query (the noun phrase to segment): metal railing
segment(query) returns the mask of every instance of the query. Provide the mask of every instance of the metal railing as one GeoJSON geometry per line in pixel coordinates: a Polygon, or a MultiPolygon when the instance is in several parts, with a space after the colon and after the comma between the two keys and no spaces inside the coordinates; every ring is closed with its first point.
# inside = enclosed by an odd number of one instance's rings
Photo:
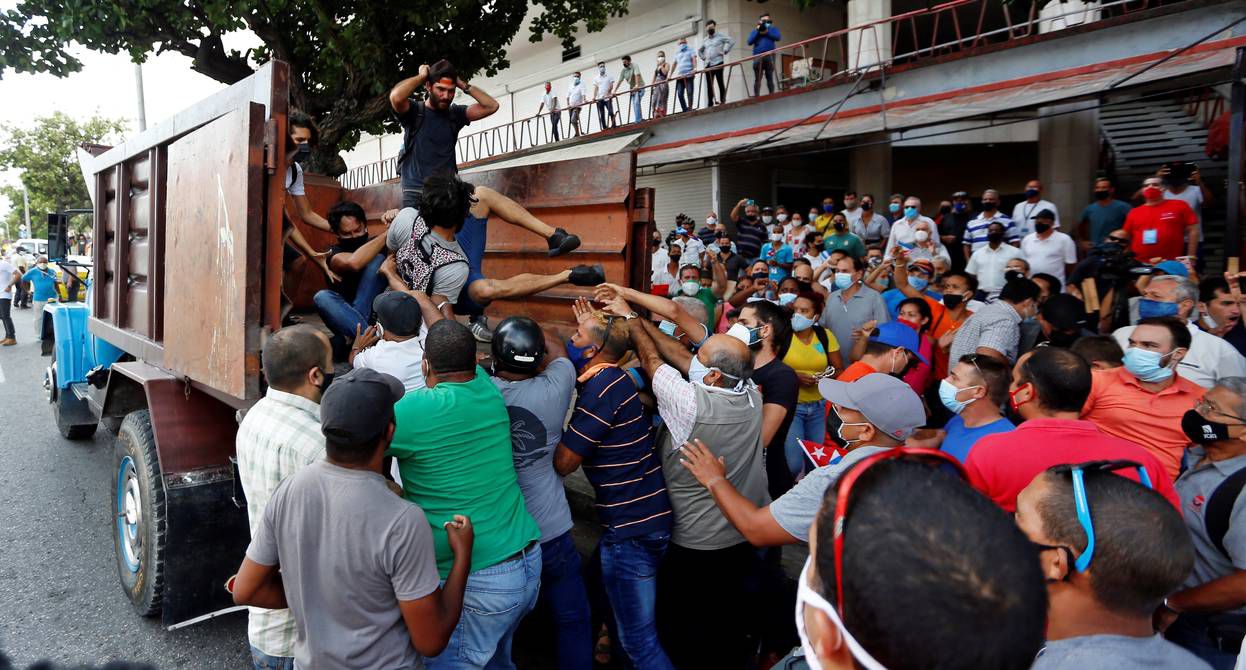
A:
{"type": "Polygon", "coordinates": [[[1207,88],[1192,93],[1182,98],[1181,102],[1186,113],[1197,120],[1205,128],[1209,128],[1213,122],[1227,110],[1227,100],[1213,88],[1207,88]]]}
{"type": "MultiPolygon", "coordinates": [[[[1058,14],[1041,15],[1040,9],[1048,0],[1020,0],[1003,4],[999,0],[951,0],[941,4],[842,29],[714,67],[702,67],[689,74],[615,93],[601,101],[593,101],[480,130],[457,139],[456,159],[463,164],[625,126],[640,129],[663,118],[758,98],[767,98],[814,85],[851,80],[872,70],[887,69],[1059,30],[1068,26],[1086,24],[1185,0],[1115,0],[1058,14]],[[641,112],[637,120],[632,100],[639,96],[641,112]],[[764,75],[770,69],[774,87],[764,75]]],[[[339,179],[346,188],[355,188],[396,177],[396,156],[350,170],[339,179]]],[[[586,96],[592,92],[591,84],[585,84],[586,96]]]]}

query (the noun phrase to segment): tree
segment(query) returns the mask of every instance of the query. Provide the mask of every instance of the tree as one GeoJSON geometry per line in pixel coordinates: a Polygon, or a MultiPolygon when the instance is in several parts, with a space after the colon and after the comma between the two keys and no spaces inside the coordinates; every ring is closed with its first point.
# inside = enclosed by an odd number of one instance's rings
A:
{"type": "MultiPolygon", "coordinates": [[[[376,0],[149,0],[139,3],[122,0],[23,0],[14,11],[0,12],[0,77],[8,68],[18,72],[47,72],[61,76],[80,70],[82,64],[67,50],[74,41],[92,50],[113,53],[128,52],[137,63],[151,54],[172,51],[192,57],[194,70],[225,83],[233,83],[251,74],[255,66],[276,58],[291,64],[290,104],[313,116],[321,130],[321,149],[311,157],[310,170],[335,176],[346,169],[337,152],[353,148],[362,132],[377,133],[399,129],[386,97],[390,87],[417,72],[420,65],[448,58],[466,78],[482,72],[492,75],[508,66],[504,46],[516,35],[529,9],[528,0],[455,0],[405,0],[399,3],[376,0]],[[243,53],[223,48],[222,34],[250,29],[264,45],[243,53]]],[[[551,35],[560,39],[563,47],[573,46],[580,24],[590,33],[604,29],[608,18],[625,14],[628,0],[535,0],[529,38],[534,42],[551,35]]]]}
{"type": "MultiPolygon", "coordinates": [[[[0,194],[8,198],[11,207],[3,219],[11,237],[16,238],[19,225],[24,222],[23,184],[28,192],[32,237],[46,237],[46,213],[68,208],[90,208],[91,202],[77,159],[76,151],[80,143],[110,143],[128,129],[125,121],[96,116],[81,122],[61,112],[56,112],[51,115],[38,118],[31,127],[0,125],[0,170],[20,170],[21,185],[0,184],[0,194]]],[[[70,221],[77,229],[85,228],[90,220],[85,217],[76,217],[70,221]]]]}

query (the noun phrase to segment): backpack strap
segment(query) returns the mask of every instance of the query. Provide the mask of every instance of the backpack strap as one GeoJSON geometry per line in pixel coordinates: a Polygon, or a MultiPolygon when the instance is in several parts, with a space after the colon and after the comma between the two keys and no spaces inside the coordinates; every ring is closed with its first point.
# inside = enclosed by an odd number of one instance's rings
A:
{"type": "Polygon", "coordinates": [[[818,340],[823,347],[824,353],[827,359],[828,366],[831,365],[829,346],[829,338],[824,328],[816,324],[813,327],[814,332],[818,340]]]}
{"type": "MultiPolygon", "coordinates": [[[[407,157],[415,153],[416,141],[416,136],[422,127],[422,123],[424,118],[424,103],[414,99],[411,103],[414,114],[415,121],[412,125],[409,133],[404,135],[404,140],[402,148],[396,160],[395,166],[401,166],[407,157]]],[[[419,169],[417,155],[417,170],[419,169]]]]}
{"type": "Polygon", "coordinates": [[[1246,467],[1243,467],[1229,476],[1216,487],[1207,500],[1204,512],[1204,523],[1205,529],[1212,543],[1222,554],[1231,559],[1224,545],[1224,539],[1229,529],[1231,515],[1238,499],[1246,483],[1246,467]]]}

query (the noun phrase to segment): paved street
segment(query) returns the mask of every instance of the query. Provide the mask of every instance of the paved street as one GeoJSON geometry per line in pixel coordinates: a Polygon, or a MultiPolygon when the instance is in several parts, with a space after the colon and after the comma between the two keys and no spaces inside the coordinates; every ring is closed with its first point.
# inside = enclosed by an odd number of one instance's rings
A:
{"type": "Polygon", "coordinates": [[[163,630],[158,621],[138,618],[118,585],[111,534],[110,485],[113,437],[101,428],[91,441],[71,442],[60,437],[40,383],[47,362],[30,336],[29,311],[15,310],[20,345],[0,349],[0,364],[6,381],[0,384],[0,531],[0,647],[20,669],[41,658],[67,665],[123,659],[149,662],[160,668],[242,668],[248,665],[244,614],[233,614],[171,633],[163,630]]]}

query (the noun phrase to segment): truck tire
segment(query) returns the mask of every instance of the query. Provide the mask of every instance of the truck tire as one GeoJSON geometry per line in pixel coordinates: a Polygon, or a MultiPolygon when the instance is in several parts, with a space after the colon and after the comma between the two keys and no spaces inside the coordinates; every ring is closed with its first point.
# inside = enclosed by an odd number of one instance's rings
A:
{"type": "Polygon", "coordinates": [[[106,431],[115,436],[119,433],[124,417],[101,417],[99,421],[106,431]]]}
{"type": "Polygon", "coordinates": [[[149,410],[140,410],[127,415],[123,421],[115,443],[113,495],[113,535],[120,582],[136,611],[143,617],[155,616],[161,611],[164,582],[164,560],[166,536],[165,513],[165,497],[149,410]]]}
{"type": "Polygon", "coordinates": [[[92,437],[97,427],[97,422],[85,423],[72,423],[70,417],[80,417],[83,413],[80,409],[85,405],[85,401],[78,398],[72,393],[63,393],[57,387],[57,379],[56,375],[57,365],[55,351],[53,350],[52,361],[48,370],[49,398],[53,407],[54,417],[59,431],[65,439],[76,440],[82,440],[92,437]]]}

